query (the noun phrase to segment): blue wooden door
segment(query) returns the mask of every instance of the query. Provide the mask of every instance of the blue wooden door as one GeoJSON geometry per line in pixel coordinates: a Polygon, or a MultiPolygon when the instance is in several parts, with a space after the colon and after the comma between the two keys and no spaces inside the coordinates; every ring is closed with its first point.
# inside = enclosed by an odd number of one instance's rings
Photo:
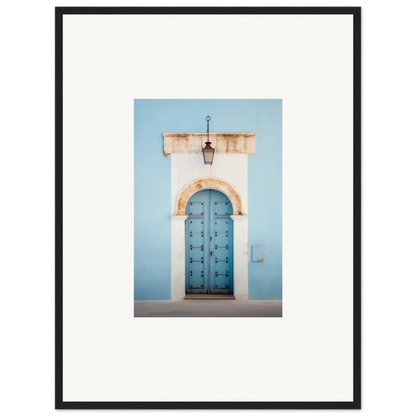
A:
{"type": "Polygon", "coordinates": [[[228,197],[219,191],[211,190],[204,190],[196,193],[189,199],[186,209],[187,218],[186,223],[186,293],[192,294],[233,294],[233,261],[232,254],[233,230],[231,217],[232,207],[228,197]]]}

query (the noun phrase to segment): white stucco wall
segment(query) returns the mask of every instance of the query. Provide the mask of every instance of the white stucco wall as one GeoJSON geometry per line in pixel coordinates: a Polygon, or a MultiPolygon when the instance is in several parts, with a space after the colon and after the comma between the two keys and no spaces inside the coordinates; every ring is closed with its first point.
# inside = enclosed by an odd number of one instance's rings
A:
{"type": "Polygon", "coordinates": [[[203,164],[203,154],[173,154],[168,157],[171,158],[171,213],[172,217],[171,226],[171,300],[182,300],[185,294],[185,221],[187,216],[173,216],[176,210],[177,201],[183,189],[196,180],[209,177],[220,179],[231,185],[236,192],[240,195],[242,204],[242,211],[246,216],[231,216],[234,221],[234,294],[237,299],[248,299],[248,219],[247,215],[248,189],[248,154],[215,154],[213,165],[209,166],[203,164]]]}

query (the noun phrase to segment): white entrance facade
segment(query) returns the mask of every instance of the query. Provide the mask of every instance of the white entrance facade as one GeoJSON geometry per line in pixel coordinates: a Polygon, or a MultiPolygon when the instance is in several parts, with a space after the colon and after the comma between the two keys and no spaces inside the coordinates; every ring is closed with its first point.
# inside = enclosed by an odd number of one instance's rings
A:
{"type": "MultiPolygon", "coordinates": [[[[164,155],[171,158],[171,300],[183,300],[185,293],[185,221],[187,217],[181,209],[185,202],[182,197],[189,198],[194,193],[202,189],[215,189],[225,193],[233,204],[234,213],[231,217],[234,223],[234,295],[237,300],[244,300],[248,299],[248,190],[248,153],[254,153],[254,134],[239,133],[229,135],[234,137],[233,142],[227,145],[227,138],[215,155],[213,165],[204,165],[203,158],[201,151],[202,147],[176,146],[176,152],[172,143],[175,138],[174,134],[164,135],[164,155]],[[249,136],[250,146],[246,145],[249,136]],[[239,200],[241,206],[236,209],[239,200]],[[235,135],[240,138],[235,140],[235,135]],[[198,185],[193,187],[192,183],[198,185]]],[[[211,139],[214,146],[216,141],[211,139]]],[[[184,134],[178,136],[183,139],[184,134]]],[[[227,136],[218,134],[222,137],[227,136]]]]}

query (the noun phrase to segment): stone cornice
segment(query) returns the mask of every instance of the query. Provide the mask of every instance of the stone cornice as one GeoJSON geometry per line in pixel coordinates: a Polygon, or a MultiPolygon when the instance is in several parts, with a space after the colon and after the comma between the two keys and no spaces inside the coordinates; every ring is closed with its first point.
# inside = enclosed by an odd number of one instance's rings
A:
{"type": "MultiPolygon", "coordinates": [[[[255,153],[255,133],[210,133],[209,137],[213,147],[218,154],[223,154],[227,153],[232,154],[251,154],[255,153]]],[[[164,156],[171,154],[193,154],[202,153],[202,148],[207,140],[207,133],[163,133],[164,145],[163,150],[164,156]]]]}

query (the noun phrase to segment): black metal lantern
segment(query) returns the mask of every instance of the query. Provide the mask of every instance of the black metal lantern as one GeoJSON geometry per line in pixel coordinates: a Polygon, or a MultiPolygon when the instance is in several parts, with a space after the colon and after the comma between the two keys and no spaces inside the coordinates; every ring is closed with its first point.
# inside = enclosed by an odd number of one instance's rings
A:
{"type": "Polygon", "coordinates": [[[205,146],[202,150],[203,155],[204,159],[204,164],[207,165],[212,165],[215,151],[215,149],[211,147],[211,143],[209,139],[209,122],[211,119],[210,115],[206,117],[207,123],[207,131],[208,139],[206,143],[205,142],[205,146]]]}

